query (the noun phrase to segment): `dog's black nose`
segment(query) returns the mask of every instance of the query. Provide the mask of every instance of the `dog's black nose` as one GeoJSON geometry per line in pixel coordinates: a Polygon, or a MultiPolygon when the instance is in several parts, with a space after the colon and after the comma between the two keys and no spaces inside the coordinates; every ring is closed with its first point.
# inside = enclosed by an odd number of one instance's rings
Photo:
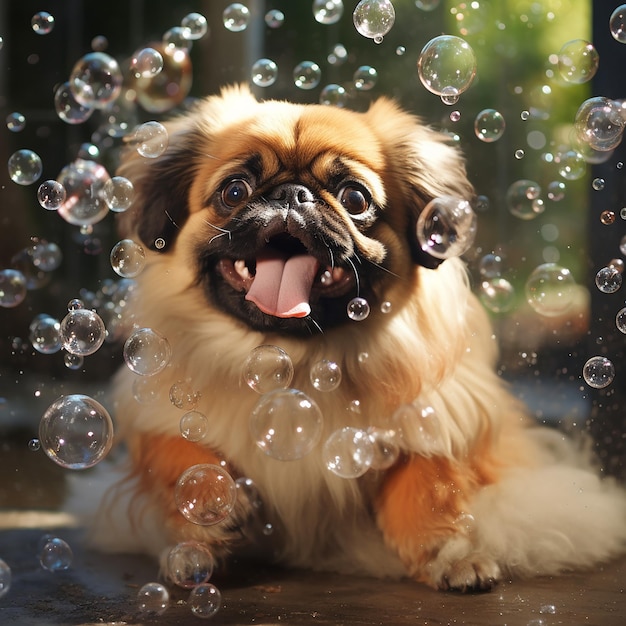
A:
{"type": "Polygon", "coordinates": [[[306,204],[313,203],[315,200],[313,193],[304,185],[292,183],[286,183],[280,185],[273,189],[269,195],[269,199],[278,202],[283,206],[291,210],[296,210],[306,204]]]}

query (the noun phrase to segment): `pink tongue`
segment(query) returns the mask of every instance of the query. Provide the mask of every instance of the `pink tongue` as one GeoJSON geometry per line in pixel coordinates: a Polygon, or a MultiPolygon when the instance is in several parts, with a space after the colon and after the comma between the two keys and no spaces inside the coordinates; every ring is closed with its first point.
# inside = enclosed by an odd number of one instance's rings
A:
{"type": "Polygon", "coordinates": [[[257,258],[256,265],[256,275],[246,296],[247,300],[251,301],[263,312],[270,315],[283,318],[298,317],[306,317],[312,311],[309,302],[311,288],[319,268],[319,263],[315,258],[309,255],[300,255],[288,256],[276,250],[269,249],[257,258]]]}

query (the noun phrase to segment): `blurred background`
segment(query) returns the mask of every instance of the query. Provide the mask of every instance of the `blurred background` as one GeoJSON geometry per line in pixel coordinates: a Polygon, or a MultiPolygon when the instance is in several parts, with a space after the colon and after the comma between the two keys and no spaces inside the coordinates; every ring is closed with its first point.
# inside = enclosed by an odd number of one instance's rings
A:
{"type": "Polygon", "coordinates": [[[619,288],[626,249],[626,204],[622,143],[601,151],[582,141],[574,123],[582,103],[599,95],[614,102],[621,115],[626,45],[612,34],[609,21],[619,2],[580,0],[513,0],[458,2],[451,0],[394,0],[396,21],[379,44],[357,32],[351,16],[357,2],[298,0],[246,0],[243,8],[223,0],[185,1],[110,0],[106,4],[79,0],[0,0],[0,161],[10,165],[0,168],[0,270],[17,269],[26,278],[27,292],[14,307],[5,298],[0,315],[0,508],[19,501],[26,507],[47,508],[57,501],[43,478],[60,469],[29,448],[44,410],[62,393],[87,393],[105,404],[110,375],[122,364],[119,319],[133,282],[113,271],[108,253],[118,240],[113,214],[90,225],[70,224],[55,210],[45,210],[37,198],[40,183],[58,178],[63,169],[80,158],[102,165],[112,177],[123,138],[144,122],[162,120],[227,84],[248,81],[259,98],[278,98],[362,109],[380,95],[390,96],[450,137],[466,154],[469,174],[477,193],[478,233],[474,247],[466,254],[474,287],[493,320],[502,349],[499,371],[530,407],[539,422],[591,432],[605,471],[623,476],[626,431],[625,336],[624,290],[619,288]],[[476,76],[466,90],[447,102],[424,86],[416,68],[423,47],[443,33],[464,39],[474,51],[476,76]],[[86,55],[97,50],[117,60],[124,78],[120,96],[69,124],[66,117],[82,112],[65,108],[59,89],[86,55]],[[103,317],[109,334],[102,348],[82,361],[43,343],[32,325],[43,315],[59,322],[72,298],[80,298],[103,317]],[[42,174],[30,184],[15,184],[9,158],[19,150],[31,150],[41,157],[42,174]],[[148,46],[163,53],[164,67],[159,74],[138,76],[131,59],[148,46]],[[207,33],[190,41],[181,30],[181,20],[194,11],[206,17],[207,33]],[[602,357],[599,370],[583,376],[584,366],[591,357],[602,357]],[[541,289],[552,290],[564,279],[568,290],[542,300],[541,289]],[[595,276],[604,269],[599,288],[595,276]]]}

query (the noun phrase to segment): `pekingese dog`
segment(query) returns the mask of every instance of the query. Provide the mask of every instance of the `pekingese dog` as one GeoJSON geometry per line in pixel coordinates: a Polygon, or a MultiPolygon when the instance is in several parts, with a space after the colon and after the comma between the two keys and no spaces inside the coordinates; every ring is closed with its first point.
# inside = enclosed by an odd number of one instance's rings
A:
{"type": "MultiPolygon", "coordinates": [[[[537,427],[494,373],[496,347],[488,319],[471,290],[463,263],[456,257],[442,262],[425,251],[415,235],[418,216],[429,200],[445,195],[470,200],[473,194],[460,153],[443,136],[383,97],[363,113],[327,106],[256,100],[245,87],[230,87],[168,123],[169,148],[154,160],[129,149],[118,172],[134,183],[134,205],[120,219],[122,234],[145,246],[148,264],[138,278],[138,296],[131,320],[136,328],[149,327],[168,339],[172,360],[150,383],[162,392],[150,404],[137,392],[144,379],[124,367],[115,381],[117,433],[128,447],[132,468],[122,497],[113,498],[97,536],[99,543],[161,555],[182,541],[202,542],[218,563],[248,550],[286,565],[394,577],[407,576],[438,589],[486,591],[505,576],[547,574],[594,564],[622,553],[626,544],[626,499],[619,485],[599,478],[573,446],[555,431],[537,427]],[[263,396],[244,383],[242,370],[254,348],[271,345],[292,359],[293,379],[275,376],[303,394],[305,406],[317,406],[321,417],[305,451],[275,459],[251,431],[250,422],[263,396]],[[322,392],[311,381],[311,367],[326,359],[341,371],[340,385],[322,392]],[[187,408],[206,416],[207,431],[198,442],[181,436],[180,421],[187,408]],[[240,486],[224,517],[194,519],[189,511],[225,505],[232,494],[221,483],[230,476],[240,486]],[[198,478],[195,495],[180,479],[199,467],[219,468],[228,474],[207,483],[198,478]],[[325,442],[349,426],[353,437],[332,457],[325,442]],[[365,471],[343,476],[331,470],[333,462],[350,464],[365,458],[365,471]],[[369,315],[349,316],[348,306],[358,296],[369,304],[369,315]],[[122,517],[133,518],[124,541],[122,517]],[[362,450],[372,444],[374,464],[362,450]]],[[[283,421],[265,436],[282,427],[300,436],[307,427],[283,421]]]]}

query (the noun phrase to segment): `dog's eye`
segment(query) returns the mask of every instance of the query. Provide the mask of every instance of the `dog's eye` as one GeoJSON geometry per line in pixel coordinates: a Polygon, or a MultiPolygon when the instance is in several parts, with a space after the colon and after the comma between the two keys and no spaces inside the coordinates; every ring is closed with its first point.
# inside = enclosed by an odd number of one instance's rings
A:
{"type": "Polygon", "coordinates": [[[347,185],[341,189],[338,195],[338,199],[346,210],[352,215],[359,215],[367,211],[370,206],[371,199],[367,191],[360,186],[352,184],[353,185],[347,185]]]}
{"type": "Polygon", "coordinates": [[[221,197],[224,204],[230,208],[234,208],[249,198],[252,192],[250,185],[244,179],[232,179],[222,188],[221,197]]]}

